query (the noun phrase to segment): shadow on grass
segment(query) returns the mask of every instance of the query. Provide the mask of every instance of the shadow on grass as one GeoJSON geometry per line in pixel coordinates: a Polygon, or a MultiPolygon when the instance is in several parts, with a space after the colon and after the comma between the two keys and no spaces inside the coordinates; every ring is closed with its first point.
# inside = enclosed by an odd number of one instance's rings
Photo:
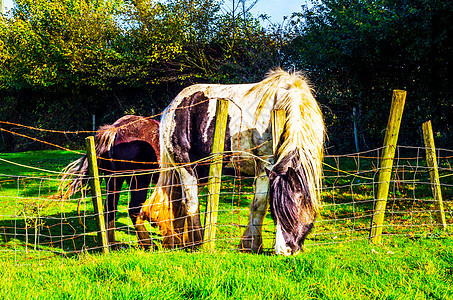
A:
{"type": "MultiPolygon", "coordinates": [[[[7,251],[28,251],[32,250],[43,251],[48,251],[57,254],[68,256],[85,251],[100,251],[97,239],[97,226],[94,214],[88,211],[78,214],[76,210],[71,212],[59,213],[43,216],[26,216],[0,220],[0,249],[7,251]]],[[[127,236],[130,241],[135,240],[135,232],[133,228],[127,224],[118,221],[119,218],[127,217],[127,213],[117,213],[116,227],[124,229],[120,231],[127,236]]]]}

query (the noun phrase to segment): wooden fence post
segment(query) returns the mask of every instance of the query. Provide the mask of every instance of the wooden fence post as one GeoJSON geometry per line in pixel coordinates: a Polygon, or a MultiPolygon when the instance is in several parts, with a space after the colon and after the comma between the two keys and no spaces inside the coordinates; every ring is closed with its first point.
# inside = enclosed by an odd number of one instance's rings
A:
{"type": "Polygon", "coordinates": [[[105,224],[104,217],[103,205],[101,195],[100,181],[99,178],[97,162],[94,139],[94,136],[90,136],[85,139],[87,154],[89,168],[90,180],[90,184],[93,203],[95,216],[97,225],[97,230],[98,244],[102,249],[103,253],[108,254],[109,252],[108,243],[105,224]]]}
{"type": "Polygon", "coordinates": [[[439,175],[438,170],[437,160],[435,150],[435,146],[432,128],[431,121],[428,121],[424,123],[423,122],[422,127],[426,152],[426,159],[430,177],[432,190],[435,202],[436,212],[436,219],[438,226],[444,230],[446,230],[446,222],[444,209],[441,191],[439,175]]]}
{"type": "Polygon", "coordinates": [[[216,225],[218,213],[218,206],[220,194],[222,170],[224,146],[228,113],[228,109],[229,101],[226,99],[217,99],[216,115],[215,130],[213,140],[213,144],[211,153],[213,158],[210,164],[208,183],[207,182],[208,192],[205,224],[204,239],[205,242],[203,247],[208,250],[213,251],[215,246],[216,225]]]}
{"type": "Polygon", "coordinates": [[[286,120],[286,114],[285,110],[281,109],[275,109],[271,111],[272,137],[273,146],[274,162],[275,163],[277,156],[277,150],[278,144],[280,140],[281,134],[283,133],[284,127],[286,120]]]}
{"type": "Polygon", "coordinates": [[[383,224],[386,206],[393,163],[402,115],[406,97],[406,91],[402,90],[393,90],[391,109],[384,140],[383,151],[380,163],[378,185],[374,213],[371,226],[370,237],[371,242],[375,244],[381,243],[383,224]]]}

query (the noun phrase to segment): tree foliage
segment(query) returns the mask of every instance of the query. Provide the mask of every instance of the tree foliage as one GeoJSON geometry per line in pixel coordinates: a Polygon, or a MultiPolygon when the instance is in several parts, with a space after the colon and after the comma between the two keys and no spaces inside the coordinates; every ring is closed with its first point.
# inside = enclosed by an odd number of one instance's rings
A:
{"type": "MultiPolygon", "coordinates": [[[[231,0],[224,4],[218,0],[16,0],[16,6],[7,17],[0,18],[0,119],[45,128],[78,130],[91,129],[92,115],[96,115],[97,124],[112,122],[125,113],[148,115],[160,112],[184,86],[198,82],[239,83],[259,81],[269,69],[278,66],[306,71],[313,84],[324,111],[329,134],[328,145],[330,153],[342,153],[355,151],[352,124],[356,122],[361,150],[381,146],[393,89],[404,89],[408,91],[400,142],[411,145],[421,145],[420,124],[428,119],[432,120],[439,146],[451,147],[453,138],[453,100],[451,85],[453,4],[446,0],[320,0],[310,7],[305,6],[286,21],[263,30],[259,20],[250,14],[247,6],[256,4],[256,0],[231,0]]],[[[10,142],[5,149],[27,149],[27,145],[19,145],[10,142]]]]}
{"type": "Polygon", "coordinates": [[[78,127],[91,128],[91,114],[99,116],[100,123],[111,122],[126,112],[148,115],[162,110],[184,85],[197,82],[240,82],[258,80],[274,65],[272,60],[276,48],[271,37],[264,32],[257,21],[248,13],[233,16],[228,12],[221,12],[219,0],[171,0],[167,1],[137,0],[130,1],[122,0],[18,0],[9,18],[0,18],[0,56],[0,96],[4,99],[0,111],[0,119],[9,120],[50,128],[75,126],[67,123],[78,119],[78,127]]]}
{"type": "Polygon", "coordinates": [[[110,45],[121,32],[114,18],[117,4],[113,1],[55,0],[18,0],[11,19],[3,19],[2,40],[7,44],[6,51],[2,52],[3,58],[3,68],[0,74],[0,87],[6,89],[13,89],[17,90],[30,88],[37,89],[55,86],[79,88],[85,86],[93,86],[106,87],[110,79],[115,76],[114,67],[118,59],[118,52],[110,45]]]}
{"type": "Polygon", "coordinates": [[[453,119],[453,105],[450,70],[452,54],[453,6],[450,1],[404,0],[325,0],[310,8],[306,7],[292,19],[297,22],[298,36],[288,46],[285,52],[291,62],[299,68],[308,70],[317,87],[320,100],[329,108],[326,113],[330,127],[330,136],[337,136],[331,147],[342,147],[351,149],[352,133],[340,140],[343,131],[352,125],[352,111],[355,106],[358,112],[357,119],[360,128],[362,149],[381,146],[382,140],[382,132],[385,127],[393,89],[406,89],[408,93],[400,141],[412,145],[420,144],[419,131],[422,122],[432,119],[437,131],[441,145],[451,144],[453,119]]]}

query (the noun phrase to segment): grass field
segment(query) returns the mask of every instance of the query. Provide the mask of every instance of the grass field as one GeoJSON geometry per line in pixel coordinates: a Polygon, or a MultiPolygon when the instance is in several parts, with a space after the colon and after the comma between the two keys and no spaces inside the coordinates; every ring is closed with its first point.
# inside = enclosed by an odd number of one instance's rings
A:
{"type": "MultiPolygon", "coordinates": [[[[273,246],[274,226],[270,216],[266,217],[263,232],[266,254],[257,255],[238,253],[236,249],[247,220],[248,208],[253,192],[253,179],[225,177],[222,188],[216,246],[217,253],[176,251],[145,252],[136,248],[136,237],[127,215],[128,191],[122,193],[117,219],[118,239],[133,247],[104,256],[98,254],[91,199],[79,196],[69,201],[61,201],[47,198],[57,192],[59,171],[68,163],[81,155],[64,151],[38,151],[32,152],[0,154],[0,260],[3,267],[0,271],[0,299],[250,299],[452,299],[453,251],[453,239],[450,225],[446,233],[437,229],[429,178],[423,163],[412,159],[398,159],[389,195],[383,242],[381,246],[369,245],[368,238],[376,183],[377,163],[375,158],[337,157],[326,158],[323,198],[323,206],[314,231],[307,240],[304,253],[288,258],[269,255],[273,246]]],[[[447,222],[453,224],[452,207],[453,190],[451,160],[440,160],[441,178],[447,222]]],[[[157,231],[153,228],[153,235],[159,240],[157,231]]]]}
{"type": "Polygon", "coordinates": [[[438,237],[417,239],[397,238],[378,247],[371,246],[366,242],[361,242],[309,247],[305,252],[294,257],[288,257],[246,254],[220,251],[214,254],[202,252],[190,253],[179,251],[164,253],[150,253],[132,249],[113,253],[109,255],[81,254],[69,258],[56,256],[42,261],[32,260],[20,266],[15,265],[12,259],[2,258],[0,273],[0,298],[5,299],[189,299],[453,299],[453,244],[451,238],[438,237]]]}

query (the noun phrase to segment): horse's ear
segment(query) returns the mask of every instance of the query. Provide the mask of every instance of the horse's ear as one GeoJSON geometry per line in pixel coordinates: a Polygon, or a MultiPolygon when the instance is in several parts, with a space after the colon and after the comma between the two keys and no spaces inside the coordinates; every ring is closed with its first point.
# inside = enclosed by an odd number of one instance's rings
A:
{"type": "Polygon", "coordinates": [[[290,167],[289,166],[286,173],[288,180],[288,181],[292,187],[296,190],[302,190],[302,185],[300,177],[298,173],[294,168],[290,167]]]}

